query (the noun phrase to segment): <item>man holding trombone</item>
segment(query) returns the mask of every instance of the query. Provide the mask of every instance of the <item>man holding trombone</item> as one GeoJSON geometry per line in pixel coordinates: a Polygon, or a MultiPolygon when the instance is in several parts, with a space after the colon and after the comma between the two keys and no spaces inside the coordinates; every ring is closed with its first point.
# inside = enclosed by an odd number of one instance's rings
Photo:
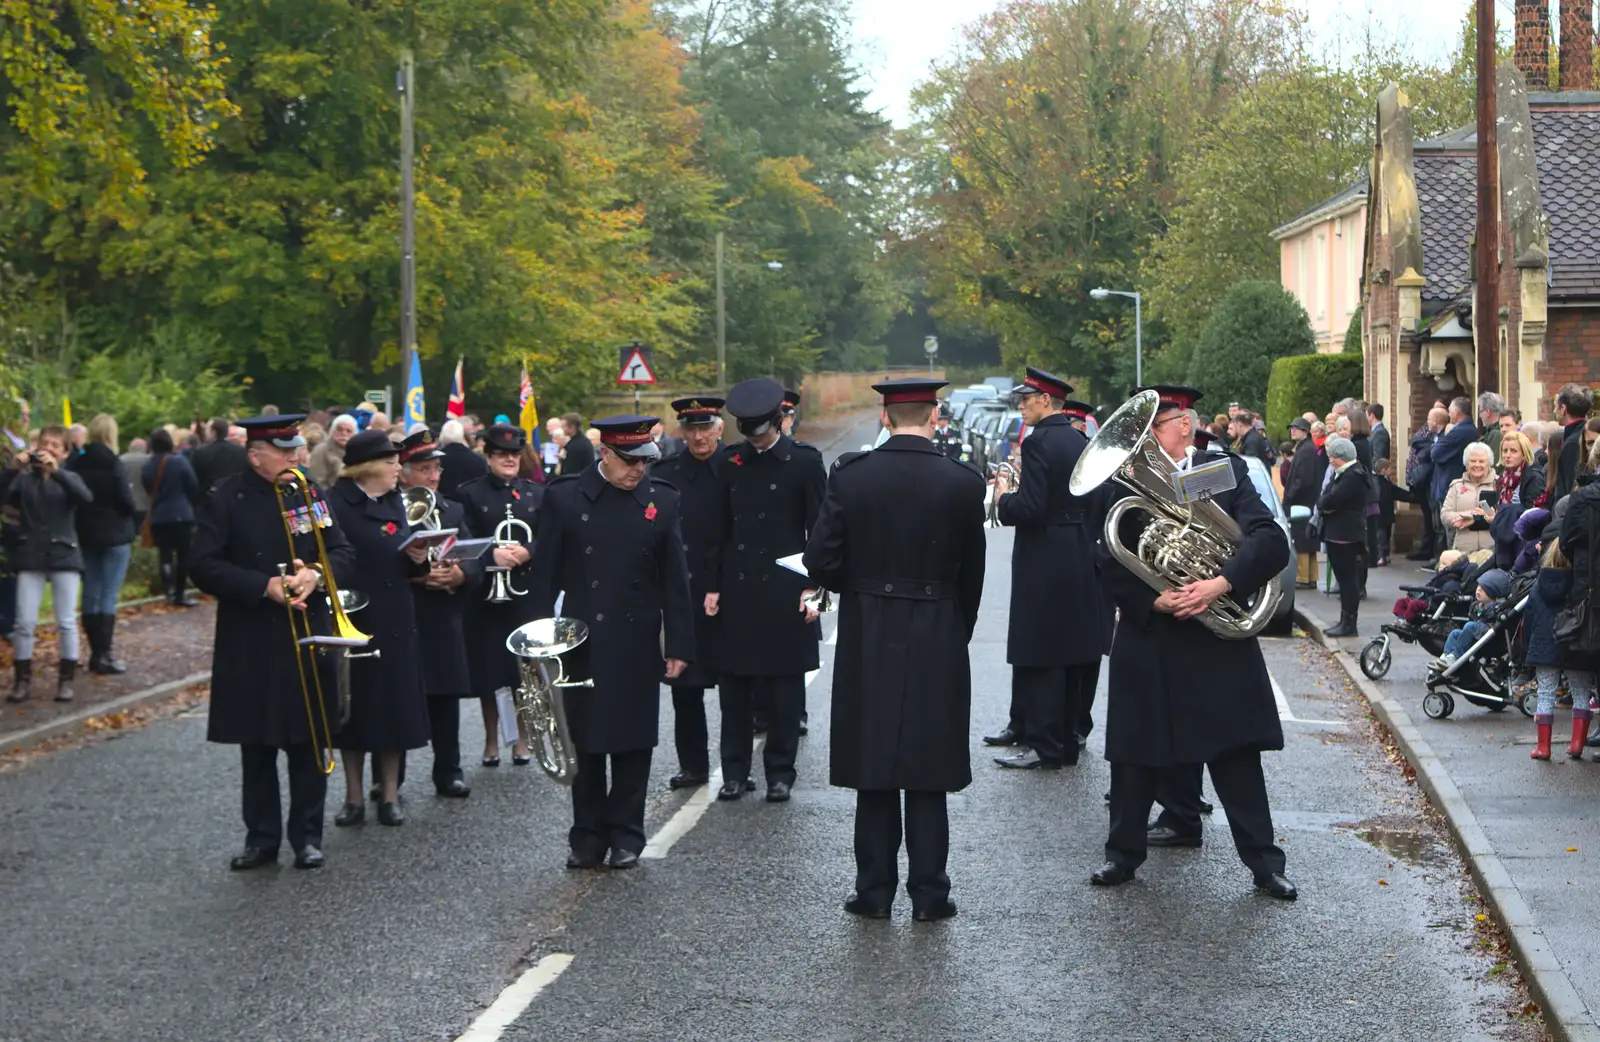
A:
{"type": "Polygon", "coordinates": [[[339,724],[334,656],[296,644],[301,635],[332,635],[333,621],[322,573],[331,569],[335,583],[348,580],[355,554],[312,483],[288,492],[304,442],[298,429],[304,415],[277,415],[237,421],[246,430],[249,470],[222,480],[203,502],[191,552],[191,573],[198,587],[218,599],[207,740],[241,746],[245,849],[230,862],[235,871],[276,864],[285,830],[298,869],[318,868],[325,862],[320,850],[327,774],[332,770],[332,729],[339,724]],[[290,803],[286,830],[280,807],[277,758],[281,749],[288,760],[290,803]]]}

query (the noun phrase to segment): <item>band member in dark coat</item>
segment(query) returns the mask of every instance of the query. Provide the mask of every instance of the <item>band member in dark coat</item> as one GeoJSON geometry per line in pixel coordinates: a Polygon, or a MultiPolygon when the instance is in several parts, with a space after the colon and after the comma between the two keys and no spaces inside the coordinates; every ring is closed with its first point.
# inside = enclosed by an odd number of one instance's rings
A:
{"type": "Polygon", "coordinates": [[[353,436],[347,444],[340,477],[327,496],[338,524],[356,551],[356,563],[346,588],[367,597],[367,603],[351,621],[373,639],[366,650],[351,652],[350,675],[351,709],[348,721],[340,728],[338,744],[343,753],[347,790],[345,803],[334,819],[339,827],[359,825],[365,821],[363,774],[366,753],[372,753],[374,778],[380,790],[378,817],[381,824],[395,826],[405,823],[398,799],[399,766],[403,751],[424,746],[429,740],[428,714],[422,680],[413,598],[409,594],[411,578],[428,573],[424,547],[400,548],[410,535],[404,504],[397,490],[400,468],[399,449],[383,431],[369,430],[353,436]]]}
{"type": "MultiPolygon", "coordinates": [[[[1283,749],[1283,736],[1269,678],[1257,639],[1227,640],[1213,634],[1195,618],[1224,593],[1243,601],[1274,580],[1289,558],[1289,547],[1278,524],[1257,493],[1242,459],[1229,458],[1235,487],[1216,494],[1212,501],[1239,524],[1241,542],[1218,576],[1158,594],[1101,547],[1099,568],[1120,612],[1111,658],[1105,753],[1112,769],[1111,822],[1104,865],[1090,877],[1094,885],[1111,886],[1130,881],[1147,854],[1147,817],[1162,781],[1203,762],[1224,807],[1238,851],[1260,889],[1274,897],[1293,900],[1297,891],[1284,875],[1284,853],[1274,844],[1270,810],[1260,760],[1260,751],[1283,749]]],[[[1151,425],[1151,437],[1175,464],[1183,464],[1193,441],[1193,403],[1199,393],[1182,387],[1158,387],[1159,404],[1151,425]]],[[[1115,536],[1124,547],[1135,547],[1149,515],[1132,510],[1115,536]]]]}
{"type": "Polygon", "coordinates": [[[1098,490],[1084,497],[1071,494],[1067,482],[1088,441],[1060,410],[1073,389],[1062,378],[1030,366],[1024,383],[1014,389],[1023,418],[1033,430],[1021,441],[1021,483],[1015,492],[1004,478],[995,479],[999,521],[1017,530],[1012,557],[1012,583],[1006,659],[1013,665],[1013,699],[1022,707],[1025,751],[995,760],[1004,767],[1057,769],[1078,762],[1081,706],[1092,701],[1108,630],[1107,605],[1095,580],[1094,551],[1102,523],[1106,496],[1098,490]]]}
{"type": "Polygon", "coordinates": [[[830,783],[858,791],[855,828],[856,892],[844,909],[867,918],[887,918],[894,896],[903,823],[909,862],[907,888],[916,921],[932,921],[956,915],[946,868],[950,840],[945,793],[963,790],[971,781],[969,742],[971,690],[968,644],[977,620],[985,569],[983,480],[974,470],[944,456],[931,442],[941,381],[915,378],[877,383],[891,437],[875,451],[857,454],[835,468],[803,561],[812,578],[841,596],[832,703],[830,783]]]}
{"type": "Polygon", "coordinates": [[[819,452],[779,433],[783,389],[769,378],[744,381],[730,389],[726,405],[747,440],[725,451],[719,459],[723,487],[719,547],[708,578],[704,611],[721,619],[717,658],[722,719],[721,756],[724,779],[718,799],[735,800],[754,787],[749,777],[753,734],[752,705],[763,704],[771,714],[763,755],[769,802],[787,802],[796,776],[794,767],[805,694],[804,673],[819,667],[819,646],[811,625],[818,616],[802,604],[806,580],[776,563],[777,559],[803,551],[826,489],[826,475],[819,452]]]}
{"type": "Polygon", "coordinates": [[[651,476],[671,484],[681,496],[681,529],[688,566],[695,627],[696,658],[680,676],[670,681],[674,714],[674,736],[679,772],[668,781],[672,789],[692,788],[705,784],[709,777],[708,731],[704,698],[706,689],[717,684],[715,664],[710,656],[716,639],[717,620],[704,612],[707,577],[713,565],[707,558],[716,551],[721,529],[721,497],[719,465],[716,458],[721,448],[723,398],[715,397],[682,398],[671,403],[677,414],[680,437],[687,449],[654,464],[651,476]]]}
{"type": "MultiPolygon", "coordinates": [[[[463,622],[469,601],[482,595],[483,564],[481,558],[430,564],[427,574],[411,578],[422,670],[422,683],[426,693],[433,754],[432,781],[439,796],[461,798],[470,794],[459,763],[460,699],[471,697],[472,689],[463,622]]],[[[408,436],[401,445],[401,483],[404,488],[424,488],[436,494],[437,529],[456,530],[456,539],[468,539],[464,508],[454,500],[437,495],[445,457],[425,427],[408,436]]]]}
{"type": "Polygon", "coordinates": [[[687,566],[680,533],[680,496],[668,483],[647,478],[645,467],[660,451],[649,435],[655,416],[617,416],[594,422],[601,433],[600,466],[554,480],[541,508],[530,598],[536,618],[553,617],[557,592],[566,591],[561,614],[589,625],[589,640],[562,657],[569,678],[595,682],[567,700],[568,718],[577,758],[568,868],[598,868],[609,850],[611,868],[634,868],[645,845],[644,814],[652,751],[659,738],[660,681],[677,679],[696,655],[687,566]]]}
{"type": "MultiPolygon", "coordinates": [[[[471,598],[465,624],[473,694],[480,699],[485,729],[484,767],[497,767],[500,763],[500,721],[496,693],[514,691],[520,681],[517,660],[505,647],[506,637],[519,626],[538,618],[527,595],[538,512],[546,487],[517,476],[526,436],[520,427],[497,423],[486,430],[482,439],[490,473],[459,485],[456,496],[465,510],[465,522],[472,538],[492,538],[507,515],[529,526],[526,531],[510,525],[511,545],[495,548],[483,558],[486,575],[483,595],[471,598]],[[497,603],[487,599],[493,595],[495,570],[510,569],[511,600],[497,603]]],[[[513,746],[513,762],[520,767],[532,762],[520,737],[513,746]]]]}
{"type": "Polygon", "coordinates": [[[208,741],[241,746],[245,849],[231,861],[235,871],[276,863],[285,828],[280,806],[277,755],[282,749],[288,761],[290,803],[286,834],[298,868],[320,868],[326,777],[317,740],[325,737],[320,723],[338,724],[336,679],[331,657],[307,654],[302,676],[286,606],[305,612],[313,634],[329,635],[333,628],[326,596],[319,591],[318,556],[312,525],[319,526],[337,585],[350,580],[356,555],[323,500],[314,493],[310,508],[296,495],[286,495],[281,507],[273,484],[305,447],[298,428],[304,415],[279,415],[237,421],[247,430],[248,471],[222,480],[201,506],[192,552],[192,574],[199,588],[218,599],[207,734],[208,741]],[[293,526],[292,548],[284,524],[293,526]],[[280,562],[290,567],[280,578],[280,562]]]}

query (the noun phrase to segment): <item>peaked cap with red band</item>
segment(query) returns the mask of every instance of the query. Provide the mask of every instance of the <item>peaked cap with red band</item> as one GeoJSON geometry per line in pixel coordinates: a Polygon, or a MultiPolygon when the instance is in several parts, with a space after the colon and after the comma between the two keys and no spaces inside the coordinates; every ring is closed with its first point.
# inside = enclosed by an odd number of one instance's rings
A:
{"type": "Polygon", "coordinates": [[[439,448],[430,430],[423,426],[405,438],[400,445],[400,460],[402,464],[431,459],[443,458],[445,454],[439,448]]]}
{"type": "Polygon", "coordinates": [[[305,414],[270,415],[236,420],[236,424],[245,429],[247,441],[265,441],[284,449],[303,447],[306,443],[300,430],[300,424],[306,418],[305,414]]]}
{"type": "Polygon", "coordinates": [[[1016,395],[1043,393],[1058,399],[1067,399],[1073,392],[1074,388],[1065,380],[1044,370],[1029,366],[1026,370],[1026,376],[1023,383],[1013,388],[1010,393],[1016,395]]]}
{"type": "Polygon", "coordinates": [[[601,444],[609,447],[619,455],[631,459],[649,460],[659,458],[660,450],[651,435],[652,428],[660,421],[658,417],[638,415],[618,415],[595,421],[590,425],[600,431],[601,444]]]}
{"type": "Polygon", "coordinates": [[[712,425],[719,417],[726,402],[722,397],[707,397],[682,398],[671,402],[671,408],[675,411],[679,424],[686,426],[712,425]]]}
{"type": "Polygon", "coordinates": [[[1159,397],[1158,412],[1170,409],[1193,409],[1196,403],[1203,398],[1203,393],[1192,387],[1181,385],[1148,385],[1144,387],[1135,388],[1132,395],[1147,390],[1155,391],[1159,397]]]}
{"type": "Polygon", "coordinates": [[[910,404],[925,404],[932,405],[938,402],[938,391],[947,385],[947,381],[924,378],[902,378],[882,382],[872,385],[872,389],[883,396],[883,405],[910,404]]]}

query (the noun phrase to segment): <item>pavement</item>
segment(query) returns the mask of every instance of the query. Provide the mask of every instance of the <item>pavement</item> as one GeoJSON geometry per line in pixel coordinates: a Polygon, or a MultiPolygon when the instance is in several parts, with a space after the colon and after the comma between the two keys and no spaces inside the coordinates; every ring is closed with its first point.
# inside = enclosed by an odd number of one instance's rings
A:
{"type": "MultiPolygon", "coordinates": [[[[653,1039],[1084,1039],[1535,1040],[1546,1036],[1487,922],[1464,864],[1412,781],[1388,756],[1360,698],[1321,648],[1297,636],[1262,641],[1280,691],[1287,750],[1264,758],[1277,831],[1302,898],[1290,905],[1258,895],[1234,853],[1220,806],[1200,850],[1155,850],[1133,884],[1105,891],[1086,883],[1102,859],[1109,774],[1098,729],[1080,766],[1055,773],[1012,773],[993,766],[978,738],[1003,722],[1010,688],[1005,656],[1011,532],[991,529],[985,605],[973,643],[973,786],[951,798],[954,921],[914,925],[902,897],[890,922],[859,922],[839,909],[852,886],[852,794],[825,783],[834,618],[826,619],[822,668],[807,680],[812,732],[803,742],[793,802],[723,804],[665,788],[676,766],[669,737],[652,763],[649,860],[632,873],[564,871],[568,794],[534,768],[476,767],[482,723],[470,702],[462,710],[470,800],[438,800],[414,780],[404,828],[332,829],[342,778],[331,778],[325,870],[228,873],[226,859],[239,846],[237,752],[204,743],[204,704],[103,744],[52,752],[0,777],[0,1040],[414,1040],[653,1039]]],[[[428,753],[412,756],[411,776],[425,782],[428,753]]],[[[671,702],[663,688],[663,731],[670,736],[671,702]]],[[[854,449],[867,424],[836,441],[854,449]]]]}

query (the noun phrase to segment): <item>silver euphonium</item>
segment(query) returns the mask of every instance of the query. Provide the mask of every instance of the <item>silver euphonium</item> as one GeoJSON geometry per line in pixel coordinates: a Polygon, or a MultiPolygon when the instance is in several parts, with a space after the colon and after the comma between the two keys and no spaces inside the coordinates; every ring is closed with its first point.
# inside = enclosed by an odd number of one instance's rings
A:
{"type": "Polygon", "coordinates": [[[518,657],[520,682],[512,697],[518,733],[546,773],[560,784],[570,785],[576,772],[576,752],[566,714],[564,690],[570,688],[593,688],[594,680],[567,681],[560,656],[579,646],[588,638],[588,626],[575,618],[557,617],[530,622],[513,631],[506,640],[506,648],[518,657]]]}
{"type": "MultiPolygon", "coordinates": [[[[1105,546],[1117,561],[1159,593],[1218,576],[1243,539],[1239,526],[1225,511],[1209,500],[1180,503],[1172,481],[1177,470],[1150,434],[1160,395],[1147,389],[1123,404],[1100,428],[1084,450],[1070,477],[1069,490],[1082,497],[1112,478],[1136,494],[1118,500],[1107,514],[1104,531],[1105,546]],[[1125,546],[1119,537],[1119,522],[1130,510],[1143,510],[1151,516],[1134,547],[1125,546]]],[[[1217,599],[1196,619],[1221,638],[1238,640],[1256,636],[1272,618],[1281,596],[1275,580],[1243,601],[1237,599],[1238,590],[1217,599]]]]}
{"type": "MultiPolygon", "coordinates": [[[[493,535],[495,550],[533,541],[534,536],[530,526],[525,522],[515,517],[511,505],[507,503],[504,517],[495,528],[493,535]],[[519,539],[517,535],[519,531],[524,535],[519,539]]],[[[493,573],[490,594],[485,600],[490,603],[507,603],[515,597],[525,596],[527,590],[517,590],[511,582],[511,569],[491,564],[484,570],[493,573]]]]}

